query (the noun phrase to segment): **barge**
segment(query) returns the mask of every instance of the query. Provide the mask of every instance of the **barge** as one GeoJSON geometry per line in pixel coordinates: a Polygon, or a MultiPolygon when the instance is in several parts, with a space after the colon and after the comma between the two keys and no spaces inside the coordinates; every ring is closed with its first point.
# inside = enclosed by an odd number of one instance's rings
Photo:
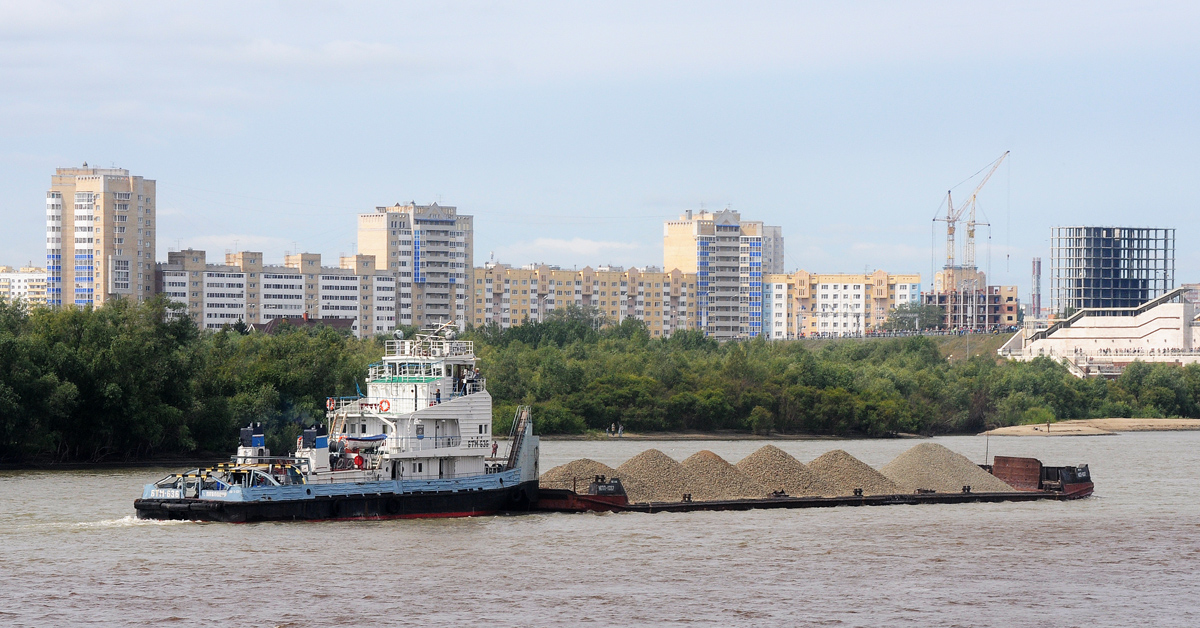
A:
{"type": "Polygon", "coordinates": [[[965,485],[959,493],[924,491],[919,490],[911,494],[863,495],[861,489],[855,489],[855,495],[834,497],[794,496],[778,493],[766,498],[713,501],[692,501],[687,494],[676,502],[630,503],[619,478],[593,477],[585,494],[566,489],[541,489],[535,510],[543,512],[683,512],[796,508],[822,508],[842,506],[865,506],[1021,502],[1044,500],[1066,501],[1089,497],[1093,491],[1089,467],[1085,464],[1063,467],[1044,466],[1038,459],[996,456],[994,464],[980,466],[1014,488],[1013,492],[975,492],[965,485]]]}
{"type": "Polygon", "coordinates": [[[382,361],[369,367],[366,396],[327,398],[326,423],[303,431],[291,455],[271,456],[260,424],[242,429],[239,449],[229,464],[178,472],[146,486],[134,505],[138,518],[242,522],[282,520],[381,519],[471,516],[532,510],[538,501],[539,443],[527,405],[517,409],[504,453],[497,456],[499,444],[492,436],[492,401],[477,367],[472,342],[456,340],[449,324],[418,334],[414,339],[388,340],[382,361]]]}

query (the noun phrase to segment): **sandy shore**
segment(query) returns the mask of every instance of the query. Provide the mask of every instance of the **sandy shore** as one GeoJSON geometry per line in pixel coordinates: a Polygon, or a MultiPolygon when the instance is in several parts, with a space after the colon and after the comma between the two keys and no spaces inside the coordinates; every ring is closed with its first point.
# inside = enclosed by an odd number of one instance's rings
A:
{"type": "Polygon", "coordinates": [[[1107,418],[1103,419],[1074,420],[1045,424],[1012,426],[990,430],[984,434],[1003,436],[1074,436],[1109,435],[1121,432],[1150,431],[1169,431],[1200,430],[1200,419],[1163,419],[1107,418]]]}

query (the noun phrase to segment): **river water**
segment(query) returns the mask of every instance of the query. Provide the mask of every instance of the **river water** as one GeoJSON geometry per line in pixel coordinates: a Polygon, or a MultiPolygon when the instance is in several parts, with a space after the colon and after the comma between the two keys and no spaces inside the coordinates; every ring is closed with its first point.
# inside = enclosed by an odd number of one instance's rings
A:
{"type": "MultiPolygon", "coordinates": [[[[935,440],[979,462],[990,454],[1036,456],[1048,464],[1090,463],[1097,489],[1093,497],[1082,501],[692,513],[539,515],[371,522],[228,524],[143,522],[133,518],[132,499],[169,469],[0,473],[0,625],[305,626],[378,625],[460,626],[482,621],[499,626],[623,625],[886,626],[1197,626],[1200,614],[1200,432],[1057,438],[946,437],[935,440]]],[[[679,459],[708,448],[734,463],[764,443],[760,441],[646,442],[551,442],[543,443],[542,469],[585,456],[614,466],[646,448],[656,447],[679,459]]],[[[776,441],[803,462],[839,447],[878,468],[915,441],[776,441]]]]}

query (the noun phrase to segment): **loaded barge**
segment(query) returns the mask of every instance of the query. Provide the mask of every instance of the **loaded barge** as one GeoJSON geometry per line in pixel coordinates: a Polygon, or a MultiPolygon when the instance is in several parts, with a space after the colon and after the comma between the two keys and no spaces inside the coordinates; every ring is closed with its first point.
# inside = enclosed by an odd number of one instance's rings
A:
{"type": "Polygon", "coordinates": [[[407,339],[388,340],[382,361],[369,367],[366,396],[327,399],[326,424],[302,432],[294,454],[272,457],[260,425],[242,429],[240,446],[231,463],[174,474],[146,486],[134,505],[138,518],[245,522],[279,520],[376,519],[471,516],[533,509],[537,503],[539,442],[527,406],[517,410],[504,454],[497,455],[498,443],[492,439],[492,401],[476,365],[472,342],[456,340],[448,324],[407,339]]]}
{"type": "Polygon", "coordinates": [[[535,509],[544,512],[677,512],[856,506],[977,503],[982,502],[1021,502],[1043,500],[1065,501],[1084,498],[1092,494],[1093,488],[1088,465],[1061,467],[1044,466],[1038,459],[996,456],[993,464],[980,466],[1014,488],[1017,492],[973,492],[970,486],[963,486],[960,493],[921,491],[909,494],[863,495],[861,489],[856,489],[853,496],[829,497],[794,496],[778,493],[769,498],[714,501],[692,501],[688,494],[676,502],[630,503],[619,478],[593,477],[584,494],[568,489],[540,489],[535,509]]]}

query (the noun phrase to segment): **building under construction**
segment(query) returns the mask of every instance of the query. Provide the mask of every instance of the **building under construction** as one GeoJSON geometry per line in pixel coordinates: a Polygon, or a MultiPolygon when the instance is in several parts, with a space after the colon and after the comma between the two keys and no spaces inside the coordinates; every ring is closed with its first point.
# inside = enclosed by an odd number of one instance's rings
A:
{"type": "Polygon", "coordinates": [[[945,203],[946,211],[945,217],[935,217],[934,222],[946,222],[946,261],[942,270],[935,273],[932,292],[922,293],[922,304],[935,305],[943,310],[943,326],[948,328],[987,331],[1012,327],[1018,324],[1020,307],[1016,286],[989,286],[984,272],[975,265],[975,232],[977,226],[989,226],[986,222],[977,220],[976,208],[979,192],[1010,153],[1006,152],[986,168],[987,172],[965,201],[956,208],[951,192],[947,192],[945,203]],[[960,223],[966,226],[966,234],[961,257],[957,257],[956,232],[960,223]]]}
{"type": "Polygon", "coordinates": [[[1051,308],[1059,317],[1070,311],[1085,309],[1135,308],[1174,289],[1175,267],[1175,228],[1112,227],[1063,226],[1051,228],[1051,308]]]}
{"type": "Polygon", "coordinates": [[[970,330],[991,330],[1011,328],[1019,323],[1019,302],[1017,286],[987,285],[985,273],[977,269],[957,267],[940,271],[935,274],[933,291],[922,294],[922,304],[935,305],[943,310],[943,323],[946,328],[970,330]]]}

